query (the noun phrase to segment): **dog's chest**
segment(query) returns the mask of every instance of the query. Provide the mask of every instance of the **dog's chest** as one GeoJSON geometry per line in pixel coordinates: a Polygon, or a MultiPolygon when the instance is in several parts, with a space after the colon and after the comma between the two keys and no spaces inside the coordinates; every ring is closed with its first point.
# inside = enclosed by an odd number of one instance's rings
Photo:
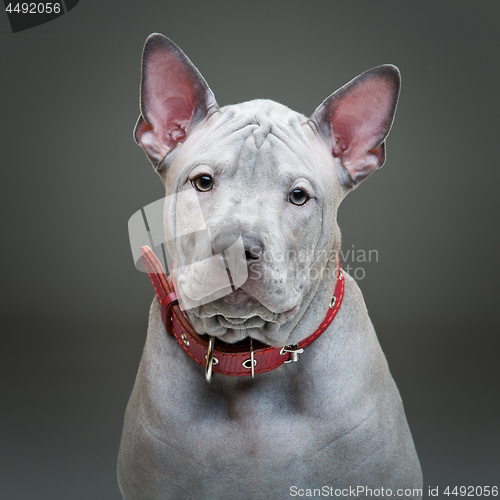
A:
{"type": "Polygon", "coordinates": [[[244,491],[235,491],[244,476],[248,479],[244,484],[252,484],[260,491],[269,491],[271,496],[283,493],[283,480],[289,488],[299,476],[304,481],[331,481],[332,469],[339,478],[361,463],[367,457],[355,452],[362,444],[364,451],[370,454],[377,452],[380,443],[373,431],[373,420],[377,420],[377,412],[365,406],[353,412],[351,408],[333,410],[328,392],[324,394],[323,403],[304,397],[304,391],[294,385],[275,391],[272,384],[263,384],[259,387],[243,384],[229,392],[220,391],[217,385],[203,386],[203,396],[195,390],[190,401],[181,408],[175,397],[167,399],[156,412],[148,408],[147,416],[135,435],[143,443],[149,443],[147,453],[148,463],[153,464],[165,484],[178,484],[201,491],[206,487],[212,492],[224,487],[214,498],[223,498],[230,491],[228,498],[247,498],[244,491]],[[280,484],[275,483],[280,477],[280,484]]]}
{"type": "MultiPolygon", "coordinates": [[[[308,469],[308,461],[319,454],[325,457],[337,453],[341,457],[345,452],[342,436],[351,434],[351,443],[359,432],[359,438],[367,442],[370,438],[364,434],[364,426],[377,414],[370,398],[350,400],[324,380],[320,372],[326,373],[315,358],[316,369],[309,362],[319,348],[303,355],[300,363],[284,365],[278,370],[260,375],[255,380],[215,375],[210,385],[206,383],[198,366],[185,358],[183,351],[177,358],[178,346],[172,343],[173,352],[169,355],[171,370],[184,375],[173,379],[155,369],[156,360],[150,367],[147,386],[143,388],[152,397],[143,398],[141,411],[146,432],[152,431],[158,443],[168,445],[158,449],[161,461],[172,463],[185,460],[202,461],[206,467],[255,468],[270,461],[278,468],[301,457],[302,467],[308,469]],[[179,367],[173,366],[178,359],[179,367]]],[[[317,463],[314,468],[319,472],[317,463]]]]}

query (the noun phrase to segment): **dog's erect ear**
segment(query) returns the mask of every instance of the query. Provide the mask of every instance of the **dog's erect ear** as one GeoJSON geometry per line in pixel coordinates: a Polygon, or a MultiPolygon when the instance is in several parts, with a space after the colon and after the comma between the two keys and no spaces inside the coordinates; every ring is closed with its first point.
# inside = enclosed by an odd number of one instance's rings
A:
{"type": "Polygon", "coordinates": [[[153,165],[157,167],[176,144],[184,142],[192,129],[209,114],[218,109],[214,96],[201,74],[186,56],[172,41],[160,34],[153,34],[148,37],[144,49],[142,63],[141,98],[141,112],[134,131],[134,139],[143,148],[153,165]]]}
{"type": "Polygon", "coordinates": [[[385,158],[385,140],[390,130],[393,121],[400,89],[400,74],[398,69],[391,65],[383,65],[363,73],[328,97],[315,111],[310,120],[325,139],[332,142],[332,152],[334,157],[339,158],[348,175],[348,183],[353,187],[363,180],[372,172],[383,165],[385,158]]]}

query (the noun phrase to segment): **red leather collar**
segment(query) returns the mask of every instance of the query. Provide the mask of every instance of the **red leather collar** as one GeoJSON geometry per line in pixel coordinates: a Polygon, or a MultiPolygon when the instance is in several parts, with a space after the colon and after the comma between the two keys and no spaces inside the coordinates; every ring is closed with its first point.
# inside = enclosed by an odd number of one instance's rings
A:
{"type": "Polygon", "coordinates": [[[141,249],[141,257],[152,282],[161,305],[161,312],[162,320],[168,333],[174,335],[181,346],[194,361],[204,367],[207,380],[210,381],[212,371],[230,376],[252,376],[270,371],[286,363],[298,360],[298,354],[320,336],[332,322],[338,311],[343,299],[345,282],[343,273],[339,263],[335,290],[325,317],[315,332],[297,344],[283,347],[272,347],[255,340],[250,340],[232,345],[220,342],[216,346],[214,337],[200,335],[194,330],[178,304],[178,295],[172,288],[161,264],[151,249],[144,245],[141,249]]]}

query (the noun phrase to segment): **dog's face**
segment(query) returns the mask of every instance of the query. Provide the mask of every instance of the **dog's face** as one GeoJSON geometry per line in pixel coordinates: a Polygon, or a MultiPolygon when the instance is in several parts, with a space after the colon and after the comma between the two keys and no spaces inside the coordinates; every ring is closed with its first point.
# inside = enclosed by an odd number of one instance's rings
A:
{"type": "Polygon", "coordinates": [[[333,169],[324,168],[326,162],[331,167],[332,159],[326,147],[315,135],[306,118],[273,101],[254,101],[222,109],[201,125],[179,148],[165,172],[168,193],[184,193],[181,204],[178,197],[172,197],[166,211],[165,228],[174,244],[173,250],[177,285],[184,295],[192,299],[208,296],[225,284],[217,285],[219,278],[228,279],[224,266],[210,265],[210,257],[227,249],[241,237],[241,251],[233,257],[240,260],[247,279],[234,291],[192,310],[193,314],[203,318],[204,329],[229,342],[240,340],[250,333],[255,338],[267,343],[283,342],[278,328],[296,315],[306,294],[317,280],[310,269],[324,267],[326,262],[316,262],[319,255],[338,247],[340,237],[336,223],[336,209],[344,193],[333,169]],[[199,213],[196,204],[200,207],[208,231],[193,232],[193,215],[199,213]],[[178,238],[172,231],[181,225],[183,236],[178,238]]]}
{"type": "Polygon", "coordinates": [[[165,207],[165,235],[173,258],[176,284],[195,328],[232,343],[249,336],[270,345],[286,345],[292,330],[317,293],[333,289],[340,239],[336,218],[338,206],[347,193],[384,162],[384,142],[392,122],[399,90],[399,73],[393,66],[383,66],[362,75],[329,97],[309,119],[273,101],[258,100],[219,109],[209,88],[194,66],[174,44],[161,35],[152,35],[144,46],[141,112],[134,135],[163,179],[168,197],[165,207]]]}

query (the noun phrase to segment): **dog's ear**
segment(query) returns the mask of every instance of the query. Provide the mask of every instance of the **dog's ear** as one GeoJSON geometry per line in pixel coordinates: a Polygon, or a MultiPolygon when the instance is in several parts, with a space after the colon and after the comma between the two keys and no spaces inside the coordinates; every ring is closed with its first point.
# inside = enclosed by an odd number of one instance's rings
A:
{"type": "Polygon", "coordinates": [[[393,121],[400,89],[400,74],[398,69],[391,65],[383,65],[363,73],[328,97],[316,110],[310,119],[320,134],[332,147],[332,155],[339,159],[347,174],[345,182],[353,188],[376,169],[382,166],[385,160],[385,140],[390,130],[393,121]]]}
{"type": "Polygon", "coordinates": [[[174,147],[177,143],[183,143],[193,128],[208,115],[218,109],[214,96],[201,74],[181,50],[172,41],[160,34],[149,35],[144,48],[142,62],[141,101],[141,112],[134,131],[134,138],[143,149],[156,169],[164,158],[174,147]]]}

